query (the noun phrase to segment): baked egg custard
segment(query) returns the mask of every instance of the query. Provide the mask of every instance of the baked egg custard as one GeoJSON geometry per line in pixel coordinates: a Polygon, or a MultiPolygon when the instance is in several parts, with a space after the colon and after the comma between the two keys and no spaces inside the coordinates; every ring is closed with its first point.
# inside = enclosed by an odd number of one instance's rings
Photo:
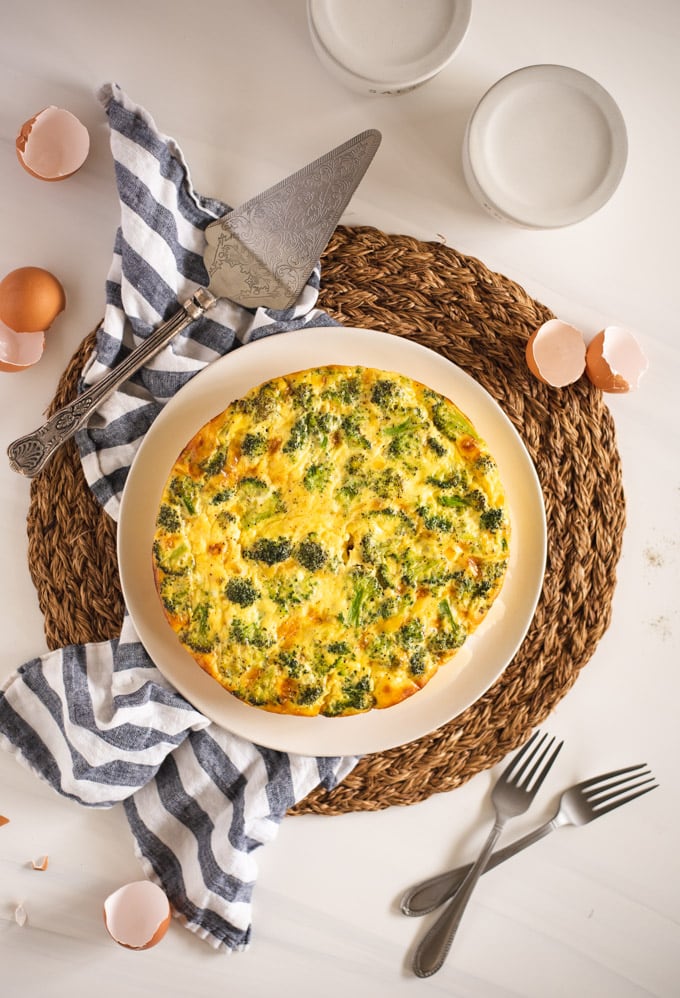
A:
{"type": "Polygon", "coordinates": [[[393,706],[424,687],[481,623],[500,591],[508,565],[510,521],[496,462],[466,416],[444,396],[401,374],[364,367],[329,366],[278,377],[254,388],[202,427],[181,452],[166,481],[157,516],[152,553],[155,580],[165,616],[184,648],[225,689],[249,705],[284,714],[336,717],[393,706]]]}

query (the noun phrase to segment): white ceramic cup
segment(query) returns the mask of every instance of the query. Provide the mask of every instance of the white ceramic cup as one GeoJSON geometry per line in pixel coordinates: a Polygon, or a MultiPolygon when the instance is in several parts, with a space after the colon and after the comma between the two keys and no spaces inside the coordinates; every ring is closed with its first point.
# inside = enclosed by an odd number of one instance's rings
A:
{"type": "Polygon", "coordinates": [[[432,79],[449,63],[460,46],[467,31],[471,14],[471,0],[307,0],[308,25],[311,41],[318,58],[331,75],[350,89],[370,96],[399,95],[410,91],[432,79]]]}
{"type": "Polygon", "coordinates": [[[469,120],[463,144],[463,166],[467,184],[479,204],[496,219],[531,229],[558,228],[583,220],[603,206],[616,190],[624,171],[627,155],[627,137],[624,119],[614,100],[599,83],[577,70],[557,65],[538,65],[522,68],[502,78],[484,94],[469,120]]]}

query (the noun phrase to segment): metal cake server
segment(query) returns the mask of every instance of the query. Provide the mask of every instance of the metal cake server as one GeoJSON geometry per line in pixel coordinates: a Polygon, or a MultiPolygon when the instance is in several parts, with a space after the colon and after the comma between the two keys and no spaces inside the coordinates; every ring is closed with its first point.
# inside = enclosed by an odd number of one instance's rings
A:
{"type": "Polygon", "coordinates": [[[41,427],[8,445],[9,467],[28,478],[37,475],[60,445],[75,434],[103,401],[182,330],[214,306],[219,298],[226,298],[246,308],[266,307],[282,311],[296,302],[352,196],[370,164],[381,141],[380,131],[367,129],[207,226],[204,260],[209,277],[208,287],[197,289],[172,317],[161,325],[103,379],[51,416],[41,427]]]}

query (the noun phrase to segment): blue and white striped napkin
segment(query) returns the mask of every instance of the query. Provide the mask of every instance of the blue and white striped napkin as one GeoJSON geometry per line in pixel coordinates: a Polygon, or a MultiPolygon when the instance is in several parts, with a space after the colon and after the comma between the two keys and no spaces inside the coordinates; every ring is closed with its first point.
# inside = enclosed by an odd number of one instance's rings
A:
{"type": "MultiPolygon", "coordinates": [[[[254,850],[273,839],[287,810],[319,785],[332,789],[354,768],[357,758],[316,758],[277,752],[251,743],[218,727],[181,697],[150,660],[127,614],[118,640],[59,649],[22,665],[0,692],[0,743],[63,795],[85,806],[108,807],[122,801],[145,874],[164,888],[180,921],[216,948],[238,951],[247,947],[251,931],[251,900],[257,874],[254,850]]],[[[114,85],[105,85],[98,94],[108,116],[121,215],[106,291],[106,310],[93,353],[83,371],[82,388],[97,381],[209,279],[202,260],[205,226],[228,211],[227,204],[196,194],[183,155],[174,140],[159,133],[152,118],[114,85]]],[[[147,429],[166,403],[189,379],[213,360],[250,340],[307,326],[334,324],[316,305],[320,274],[317,266],[295,307],[286,311],[246,310],[224,299],[181,334],[102,405],[91,425],[79,433],[78,443],[86,479],[103,508],[115,520],[130,464],[147,429]]]]}

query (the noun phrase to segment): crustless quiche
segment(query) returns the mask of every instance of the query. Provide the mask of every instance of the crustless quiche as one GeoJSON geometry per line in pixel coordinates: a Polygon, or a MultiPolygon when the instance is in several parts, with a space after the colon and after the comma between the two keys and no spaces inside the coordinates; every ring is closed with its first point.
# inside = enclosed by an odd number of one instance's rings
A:
{"type": "Polygon", "coordinates": [[[311,369],[271,380],[250,391],[201,428],[181,453],[167,480],[158,513],[153,548],[154,575],[167,620],[195,661],[228,691],[249,704],[284,714],[340,716],[393,705],[423,688],[482,621],[501,588],[509,557],[509,518],[496,463],[472,425],[450,400],[403,375],[368,368],[335,366],[311,369]]]}

